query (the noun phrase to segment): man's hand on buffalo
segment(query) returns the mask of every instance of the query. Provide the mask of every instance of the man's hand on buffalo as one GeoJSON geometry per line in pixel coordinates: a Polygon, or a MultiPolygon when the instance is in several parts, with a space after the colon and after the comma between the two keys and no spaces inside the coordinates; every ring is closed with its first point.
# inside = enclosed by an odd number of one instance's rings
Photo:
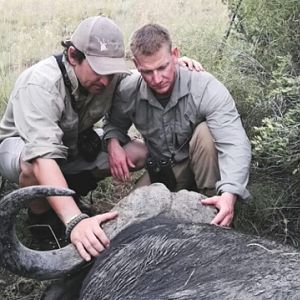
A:
{"type": "Polygon", "coordinates": [[[92,257],[98,256],[100,252],[109,247],[110,242],[104,231],[102,229],[100,225],[105,222],[109,221],[116,218],[118,214],[115,210],[114,212],[111,212],[97,215],[83,220],[78,223],[71,232],[70,239],[72,243],[77,249],[82,258],[87,261],[90,261],[92,257]]]}
{"type": "Polygon", "coordinates": [[[236,195],[226,192],[225,192],[221,194],[223,195],[207,198],[200,201],[204,205],[211,205],[218,209],[218,212],[214,219],[212,220],[211,224],[229,227],[231,224],[233,220],[234,214],[234,208],[237,197],[236,195]]]}

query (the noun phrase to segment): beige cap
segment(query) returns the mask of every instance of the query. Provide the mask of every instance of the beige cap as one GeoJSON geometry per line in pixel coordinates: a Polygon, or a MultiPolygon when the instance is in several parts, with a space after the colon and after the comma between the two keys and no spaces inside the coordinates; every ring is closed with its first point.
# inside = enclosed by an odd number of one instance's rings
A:
{"type": "Polygon", "coordinates": [[[94,71],[98,74],[105,75],[119,73],[130,73],[124,58],[125,54],[123,36],[118,26],[113,21],[106,17],[100,16],[96,16],[94,17],[89,17],[81,22],[71,37],[71,41],[76,48],[85,54],[87,60],[94,71]]]}

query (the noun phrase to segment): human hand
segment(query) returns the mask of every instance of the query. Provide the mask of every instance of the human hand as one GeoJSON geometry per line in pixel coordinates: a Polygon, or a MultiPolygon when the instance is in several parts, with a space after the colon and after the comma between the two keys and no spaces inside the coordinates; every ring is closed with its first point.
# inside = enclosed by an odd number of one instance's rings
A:
{"type": "Polygon", "coordinates": [[[108,146],[109,161],[110,169],[111,173],[114,178],[124,182],[125,181],[129,178],[129,168],[135,168],[135,165],[130,159],[127,155],[126,152],[116,139],[115,141],[115,139],[109,141],[108,146]]]}
{"type": "Polygon", "coordinates": [[[231,224],[233,220],[234,212],[234,206],[237,198],[236,195],[226,192],[225,191],[222,195],[218,196],[210,197],[211,198],[202,199],[201,202],[204,205],[211,205],[215,207],[219,210],[217,214],[212,221],[211,224],[229,227],[231,224]]]}
{"type": "Polygon", "coordinates": [[[201,64],[201,63],[193,59],[189,58],[185,56],[178,58],[178,62],[180,66],[186,67],[190,70],[198,71],[198,72],[202,71],[206,71],[205,70],[201,64]]]}
{"type": "Polygon", "coordinates": [[[110,242],[108,238],[105,233],[100,226],[101,224],[105,222],[116,218],[118,214],[115,210],[114,212],[111,212],[97,215],[83,220],[78,223],[71,232],[70,239],[72,243],[76,248],[82,258],[87,261],[90,261],[92,257],[98,256],[100,252],[109,247],[110,242]]]}

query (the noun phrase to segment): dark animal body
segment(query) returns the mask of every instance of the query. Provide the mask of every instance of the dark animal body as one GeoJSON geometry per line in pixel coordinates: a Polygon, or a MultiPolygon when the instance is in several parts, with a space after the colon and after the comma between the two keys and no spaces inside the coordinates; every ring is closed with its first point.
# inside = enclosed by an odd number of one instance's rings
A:
{"type": "Polygon", "coordinates": [[[134,300],[151,299],[155,300],[176,299],[184,300],[213,299],[300,299],[300,268],[299,253],[287,253],[285,247],[271,252],[266,249],[274,249],[274,243],[238,233],[231,230],[222,229],[206,224],[198,224],[184,223],[161,216],[131,226],[125,230],[114,239],[112,249],[97,259],[85,280],[81,292],[80,299],[129,299],[134,300]]]}
{"type": "MultiPolygon", "coordinates": [[[[43,268],[43,278],[64,277],[52,285],[44,294],[44,299],[103,299],[149,300],[176,299],[181,300],[210,299],[300,299],[300,267],[299,252],[292,248],[283,246],[267,240],[207,224],[215,212],[199,204],[199,194],[188,192],[171,193],[161,185],[155,185],[140,189],[126,199],[123,199],[117,209],[121,212],[118,220],[107,224],[105,229],[112,239],[111,248],[100,255],[92,264],[83,266],[71,245],[62,250],[69,253],[68,262],[71,267],[69,272],[65,263],[62,271],[55,262],[56,271],[53,266],[49,275],[43,268]],[[74,269],[81,269],[78,273],[74,273],[74,269]]],[[[60,249],[55,254],[51,251],[45,253],[45,257],[38,257],[39,263],[34,266],[34,259],[29,260],[31,266],[27,273],[19,271],[27,268],[26,263],[16,268],[14,262],[12,268],[9,262],[5,264],[7,268],[32,277],[38,278],[42,273],[39,268],[43,265],[41,260],[55,261],[60,259],[60,249]]],[[[0,244],[0,249],[8,259],[6,247],[0,244]]],[[[22,257],[18,253],[13,251],[13,256],[22,257]]],[[[20,252],[28,250],[21,248],[20,252]]],[[[19,265],[22,259],[17,259],[19,265]]],[[[16,245],[10,241],[10,245],[16,245]]]]}

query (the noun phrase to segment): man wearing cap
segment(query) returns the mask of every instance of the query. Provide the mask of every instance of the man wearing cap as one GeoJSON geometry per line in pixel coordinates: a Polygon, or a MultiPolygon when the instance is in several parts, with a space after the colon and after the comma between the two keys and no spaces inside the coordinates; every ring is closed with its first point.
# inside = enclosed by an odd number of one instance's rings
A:
{"type": "MultiPolygon", "coordinates": [[[[5,112],[0,124],[0,171],[1,175],[22,187],[37,185],[45,185],[61,187],[76,186],[68,183],[66,178],[71,178],[70,183],[79,174],[84,174],[81,179],[94,182],[108,175],[107,154],[99,149],[98,135],[91,129],[96,122],[100,120],[110,107],[113,93],[123,74],[129,73],[124,60],[124,45],[121,31],[114,22],[107,18],[98,16],[88,18],[81,22],[75,31],[70,40],[63,43],[65,50],[63,55],[56,57],[52,56],[35,64],[23,72],[16,81],[5,112]],[[97,155],[89,159],[84,159],[78,143],[82,133],[87,133],[93,136],[91,144],[96,143],[97,155]]],[[[29,209],[29,221],[33,220],[32,224],[43,222],[58,216],[60,221],[66,226],[66,233],[83,258],[88,261],[109,245],[109,241],[99,224],[116,217],[116,213],[109,213],[97,215],[90,217],[81,211],[73,197],[57,197],[53,196],[46,200],[42,199],[31,203],[29,209]]],[[[138,166],[138,161],[133,162],[138,166]]]]}
{"type": "MultiPolygon", "coordinates": [[[[76,191],[76,197],[51,197],[30,203],[28,211],[30,225],[49,223],[56,234],[60,234],[61,228],[66,228],[66,235],[76,247],[82,257],[88,261],[109,245],[109,240],[99,225],[116,217],[116,213],[109,213],[92,216],[84,213],[77,198],[95,188],[98,180],[110,175],[107,152],[101,151],[101,129],[93,130],[93,125],[101,119],[110,108],[114,92],[119,83],[129,71],[124,60],[124,45],[122,33],[116,24],[105,16],[88,17],[80,23],[70,39],[62,43],[64,50],[63,55],[53,56],[41,61],[24,71],[16,81],[5,112],[0,124],[0,174],[6,178],[22,187],[37,185],[45,185],[61,187],[70,187],[76,191]]],[[[143,168],[147,150],[143,144],[135,141],[123,146],[130,160],[130,168],[143,168]]],[[[196,69],[202,66],[196,62],[186,58],[182,60],[191,68],[196,63],[196,69]]],[[[37,236],[42,233],[38,229],[37,236]]],[[[33,231],[37,228],[33,226],[33,231]]]]}

